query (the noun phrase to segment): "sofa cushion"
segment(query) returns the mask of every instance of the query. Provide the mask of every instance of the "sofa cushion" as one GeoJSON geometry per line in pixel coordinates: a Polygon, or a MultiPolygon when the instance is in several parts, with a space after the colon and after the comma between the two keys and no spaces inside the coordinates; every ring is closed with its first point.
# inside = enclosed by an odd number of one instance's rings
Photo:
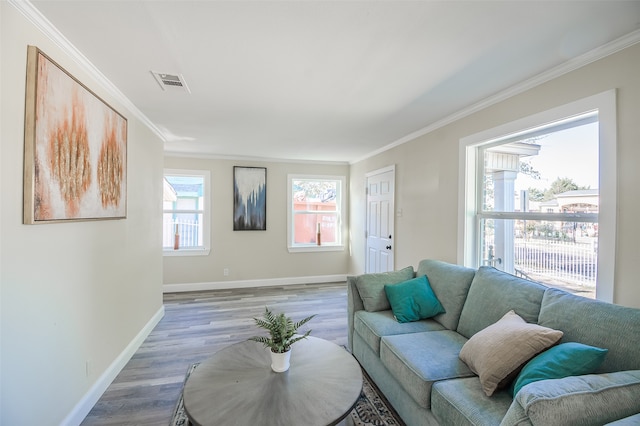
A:
{"type": "Polygon", "coordinates": [[[523,387],[514,399],[512,404],[501,423],[502,426],[520,425],[526,422],[543,425],[600,425],[633,415],[640,412],[640,370],[604,374],[576,376],[535,382],[523,387]]]}
{"type": "Polygon", "coordinates": [[[640,338],[640,309],[624,307],[571,294],[561,290],[551,288],[546,291],[543,299],[540,313],[539,324],[548,327],[564,331],[562,342],[577,342],[608,349],[608,354],[597,372],[609,372],[625,370],[640,370],[640,356],[629,356],[638,353],[640,338]]]}
{"type": "Polygon", "coordinates": [[[479,331],[496,322],[508,311],[513,310],[527,322],[532,323],[537,323],[541,303],[546,287],[537,283],[519,278],[491,267],[484,266],[479,268],[475,275],[462,311],[457,331],[465,337],[469,338],[479,331]]]}
{"type": "Polygon", "coordinates": [[[473,376],[473,372],[458,357],[461,348],[467,339],[452,330],[441,330],[428,332],[382,337],[380,345],[380,359],[387,369],[396,379],[407,393],[414,399],[419,406],[429,409],[431,398],[431,387],[434,382],[453,378],[473,376]]]}
{"type": "Polygon", "coordinates": [[[363,302],[365,310],[370,312],[390,310],[390,305],[384,290],[384,286],[390,284],[395,284],[406,281],[414,277],[414,271],[412,265],[400,270],[381,273],[362,274],[356,277],[356,286],[359,294],[363,302]]]}
{"type": "Polygon", "coordinates": [[[441,313],[444,313],[444,309],[432,289],[426,276],[423,275],[404,282],[392,285],[385,285],[385,292],[391,306],[392,311],[396,320],[402,323],[416,321],[429,318],[441,313]]]}
{"type": "Polygon", "coordinates": [[[380,351],[380,340],[382,336],[402,334],[406,334],[445,329],[442,325],[432,320],[424,320],[407,323],[399,323],[395,320],[391,311],[382,311],[376,312],[356,311],[354,321],[354,329],[372,350],[378,355],[380,351]]]}
{"type": "Polygon", "coordinates": [[[471,377],[435,382],[432,388],[431,405],[431,411],[441,425],[498,425],[509,409],[512,399],[506,390],[499,391],[490,397],[486,396],[482,389],[481,383],[477,377],[471,377]]]}
{"type": "Polygon", "coordinates": [[[564,378],[570,376],[590,374],[596,371],[604,360],[608,350],[574,342],[570,342],[555,346],[537,355],[526,364],[513,382],[509,392],[514,396],[524,386],[535,381],[564,378]]]}
{"type": "Polygon", "coordinates": [[[460,317],[470,286],[475,274],[475,270],[470,268],[465,267],[440,261],[427,259],[420,262],[417,269],[416,276],[426,275],[433,290],[446,312],[433,317],[434,319],[450,330],[456,330],[460,317]]]}
{"type": "Polygon", "coordinates": [[[460,358],[479,376],[483,389],[487,396],[491,396],[495,390],[505,386],[512,380],[526,362],[536,355],[557,342],[562,336],[562,332],[534,324],[527,323],[513,311],[509,311],[500,320],[475,334],[465,343],[460,352],[460,358]]]}

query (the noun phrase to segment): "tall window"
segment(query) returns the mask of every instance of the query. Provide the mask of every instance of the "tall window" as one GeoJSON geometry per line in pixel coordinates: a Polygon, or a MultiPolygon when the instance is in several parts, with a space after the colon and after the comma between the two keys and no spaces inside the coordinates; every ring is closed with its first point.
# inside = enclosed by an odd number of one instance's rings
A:
{"type": "Polygon", "coordinates": [[[612,298],[615,231],[615,190],[615,129],[612,138],[610,129],[615,127],[615,112],[611,112],[609,98],[604,94],[529,118],[505,128],[493,129],[486,134],[479,134],[462,141],[466,166],[463,227],[464,245],[464,263],[471,266],[489,265],[510,273],[587,296],[608,300],[612,298]],[[491,137],[492,131],[502,136],[491,137]],[[603,251],[603,246],[613,251],[603,251]]]}
{"type": "Polygon", "coordinates": [[[324,176],[288,175],[288,199],[289,203],[288,220],[288,245],[289,251],[337,250],[343,248],[341,227],[342,221],[344,177],[324,176]]]}
{"type": "Polygon", "coordinates": [[[163,186],[163,249],[165,254],[188,255],[208,254],[209,248],[209,199],[208,192],[210,175],[208,171],[180,170],[165,170],[163,186]]]}
{"type": "Polygon", "coordinates": [[[482,264],[494,266],[505,271],[556,286],[565,287],[595,298],[597,266],[599,192],[598,187],[598,125],[596,112],[585,115],[479,147],[478,157],[483,161],[479,192],[482,196],[478,212],[480,235],[480,259],[482,264]]]}

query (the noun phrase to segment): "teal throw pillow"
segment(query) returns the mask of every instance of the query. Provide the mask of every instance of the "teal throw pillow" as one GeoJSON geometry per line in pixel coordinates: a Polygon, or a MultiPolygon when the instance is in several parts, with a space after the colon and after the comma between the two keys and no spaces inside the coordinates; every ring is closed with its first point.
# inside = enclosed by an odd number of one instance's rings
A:
{"type": "Polygon", "coordinates": [[[523,368],[512,385],[512,395],[515,396],[521,388],[530,383],[537,381],[549,379],[558,379],[572,376],[590,374],[594,372],[603,362],[608,350],[575,342],[568,342],[550,348],[531,359],[523,368]]]}
{"type": "Polygon", "coordinates": [[[426,276],[425,275],[394,285],[385,285],[384,289],[392,309],[394,316],[398,322],[402,323],[416,321],[422,319],[430,318],[445,311],[432,289],[426,276]]]}

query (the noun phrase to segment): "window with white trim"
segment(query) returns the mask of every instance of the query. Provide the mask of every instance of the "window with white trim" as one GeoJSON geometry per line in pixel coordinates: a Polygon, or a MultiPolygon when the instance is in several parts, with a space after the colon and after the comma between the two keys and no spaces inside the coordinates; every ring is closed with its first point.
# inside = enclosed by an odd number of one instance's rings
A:
{"type": "Polygon", "coordinates": [[[343,250],[342,231],[342,217],[344,198],[345,177],[336,176],[288,175],[288,248],[290,252],[301,251],[316,251],[343,250]]]}
{"type": "Polygon", "coordinates": [[[210,171],[165,169],[163,181],[163,250],[165,255],[207,255],[210,249],[209,214],[210,199],[209,194],[210,171]]]}
{"type": "Polygon", "coordinates": [[[464,208],[460,215],[461,243],[460,261],[469,266],[489,265],[513,274],[588,296],[610,301],[613,297],[613,272],[615,257],[615,201],[616,197],[615,124],[615,92],[607,92],[465,138],[461,140],[461,178],[460,199],[464,208]]]}

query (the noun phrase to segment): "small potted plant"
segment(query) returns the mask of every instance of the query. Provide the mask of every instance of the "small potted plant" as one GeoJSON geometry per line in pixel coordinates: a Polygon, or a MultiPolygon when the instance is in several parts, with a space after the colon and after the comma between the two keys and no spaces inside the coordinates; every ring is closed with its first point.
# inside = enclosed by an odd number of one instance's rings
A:
{"type": "Polygon", "coordinates": [[[283,372],[288,370],[290,363],[291,346],[296,342],[309,336],[311,329],[300,335],[296,334],[299,327],[311,320],[315,315],[310,316],[294,323],[292,319],[283,313],[275,314],[266,307],[262,318],[254,318],[256,325],[268,331],[270,336],[255,336],[248,339],[263,344],[265,347],[270,349],[272,362],[271,367],[275,372],[283,372]]]}

